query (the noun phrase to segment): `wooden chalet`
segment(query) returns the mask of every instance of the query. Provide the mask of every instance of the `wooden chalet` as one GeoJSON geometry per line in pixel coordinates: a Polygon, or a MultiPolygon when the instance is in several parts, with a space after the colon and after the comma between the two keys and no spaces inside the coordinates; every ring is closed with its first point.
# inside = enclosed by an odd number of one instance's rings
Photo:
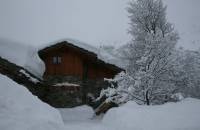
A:
{"type": "Polygon", "coordinates": [[[97,54],[88,50],[84,48],[82,48],[72,43],[67,41],[64,41],[47,47],[39,51],[39,55],[42,60],[44,61],[46,68],[44,75],[44,79],[47,76],[52,76],[57,75],[62,76],[75,76],[80,78],[81,79],[96,79],[109,78],[113,78],[115,75],[123,70],[115,65],[107,63],[102,60],[98,58],[97,54]]]}

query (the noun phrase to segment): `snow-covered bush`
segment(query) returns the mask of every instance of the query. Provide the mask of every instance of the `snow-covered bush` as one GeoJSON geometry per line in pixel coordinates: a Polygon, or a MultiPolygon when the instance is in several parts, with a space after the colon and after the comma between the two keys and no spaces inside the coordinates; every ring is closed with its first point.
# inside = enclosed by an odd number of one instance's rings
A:
{"type": "Polygon", "coordinates": [[[137,97],[135,93],[136,93],[136,91],[135,87],[139,86],[138,85],[138,83],[130,76],[126,73],[124,72],[122,72],[117,75],[116,75],[114,79],[104,79],[110,83],[110,87],[106,88],[108,89],[103,89],[100,94],[100,96],[96,99],[99,100],[104,97],[106,97],[106,102],[112,102],[118,104],[122,104],[135,99],[141,102],[141,101],[145,101],[139,98],[141,97],[137,97]]]}

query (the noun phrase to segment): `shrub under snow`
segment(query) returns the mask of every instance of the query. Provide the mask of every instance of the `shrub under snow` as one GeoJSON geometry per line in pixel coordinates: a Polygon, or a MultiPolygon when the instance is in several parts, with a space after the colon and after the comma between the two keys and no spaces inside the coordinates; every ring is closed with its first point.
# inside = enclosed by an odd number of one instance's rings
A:
{"type": "Polygon", "coordinates": [[[58,111],[57,110],[42,102],[36,97],[31,94],[25,87],[18,84],[13,81],[5,76],[4,76],[0,74],[0,129],[3,130],[57,130],[62,129],[64,125],[61,117],[58,111]]]}

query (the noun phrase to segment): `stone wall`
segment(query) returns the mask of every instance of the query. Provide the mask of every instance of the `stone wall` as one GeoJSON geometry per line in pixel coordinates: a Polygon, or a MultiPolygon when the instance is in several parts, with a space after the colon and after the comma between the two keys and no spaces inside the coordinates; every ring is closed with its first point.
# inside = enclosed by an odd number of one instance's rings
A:
{"type": "Polygon", "coordinates": [[[71,93],[67,91],[64,90],[64,88],[57,89],[57,87],[51,87],[49,94],[48,100],[51,102],[49,103],[55,107],[72,107],[84,104],[88,104],[89,105],[94,106],[94,104],[93,100],[97,98],[99,95],[101,90],[104,88],[109,87],[108,82],[106,82],[102,79],[88,80],[81,80],[80,78],[73,76],[65,76],[61,75],[63,76],[49,76],[45,77],[45,82],[46,82],[51,86],[57,83],[59,83],[66,82],[80,85],[80,91],[73,92],[71,93]]]}
{"type": "Polygon", "coordinates": [[[97,98],[102,88],[105,88],[109,85],[101,79],[97,80],[84,80],[84,81],[77,77],[71,76],[51,76],[45,77],[45,81],[42,81],[36,77],[26,70],[26,72],[32,76],[32,77],[36,78],[41,81],[40,82],[36,84],[30,81],[27,77],[22,74],[19,73],[21,69],[25,70],[24,68],[16,65],[0,57],[0,73],[7,76],[12,79],[16,82],[23,85],[24,86],[29,89],[32,93],[33,94],[37,96],[42,100],[52,106],[55,107],[61,108],[66,107],[72,107],[80,105],[87,104],[94,106],[94,103],[92,102],[92,98],[97,98]],[[67,82],[80,85],[80,90],[78,91],[69,91],[69,90],[62,87],[52,86],[57,83],[61,83],[62,82],[67,82]]]}
{"type": "Polygon", "coordinates": [[[80,85],[82,82],[81,78],[74,76],[59,75],[55,75],[51,76],[46,76],[44,77],[44,81],[48,82],[50,84],[54,84],[58,83],[67,82],[71,83],[78,84],[80,85]]]}

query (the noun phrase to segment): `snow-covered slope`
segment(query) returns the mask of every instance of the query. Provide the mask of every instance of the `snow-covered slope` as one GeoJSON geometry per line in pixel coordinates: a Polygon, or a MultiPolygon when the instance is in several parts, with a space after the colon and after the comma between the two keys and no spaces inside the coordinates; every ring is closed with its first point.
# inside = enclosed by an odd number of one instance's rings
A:
{"type": "Polygon", "coordinates": [[[168,103],[163,105],[153,106],[140,106],[133,102],[129,102],[123,106],[118,108],[114,108],[108,111],[103,120],[103,124],[106,125],[114,130],[167,130],[199,130],[200,128],[200,115],[199,117],[200,109],[200,100],[196,99],[189,98],[177,103],[168,103]]]}
{"type": "Polygon", "coordinates": [[[63,122],[59,113],[57,110],[49,106],[48,104],[44,103],[34,96],[24,87],[16,83],[10,79],[0,74],[0,130],[58,130],[63,128],[63,122]]]}
{"type": "Polygon", "coordinates": [[[29,71],[35,75],[39,77],[42,77],[43,74],[45,69],[44,63],[42,62],[37,53],[37,49],[31,46],[24,45],[22,44],[7,40],[3,39],[0,39],[0,57],[1,57],[10,61],[11,62],[16,64],[25,68],[29,71]]]}
{"type": "Polygon", "coordinates": [[[87,106],[83,106],[67,109],[59,109],[64,119],[64,123],[66,124],[66,129],[73,130],[130,130],[200,130],[200,122],[199,124],[200,118],[199,114],[200,112],[200,100],[196,99],[189,98],[177,103],[168,103],[163,105],[153,106],[140,106],[133,102],[129,102],[121,107],[111,109],[111,110],[106,113],[102,121],[100,117],[96,118],[93,116],[93,112],[91,108],[87,106]]]}
{"type": "Polygon", "coordinates": [[[68,124],[76,122],[78,123],[79,122],[86,122],[90,120],[92,120],[90,119],[94,116],[94,112],[92,108],[86,105],[82,105],[84,106],[80,106],[72,108],[60,108],[59,110],[63,118],[64,123],[68,124]]]}

